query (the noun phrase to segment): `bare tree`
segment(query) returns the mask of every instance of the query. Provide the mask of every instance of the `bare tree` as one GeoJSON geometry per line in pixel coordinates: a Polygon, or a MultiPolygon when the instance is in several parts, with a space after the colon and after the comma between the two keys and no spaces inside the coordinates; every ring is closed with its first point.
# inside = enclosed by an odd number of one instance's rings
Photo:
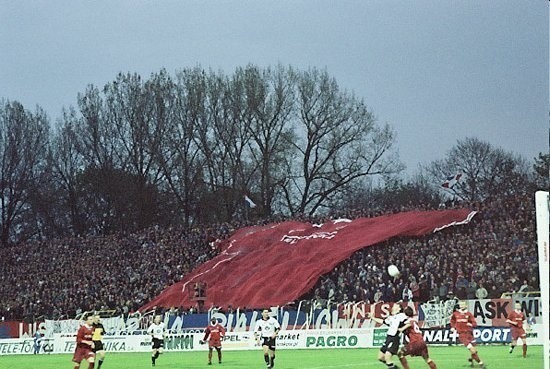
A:
{"type": "Polygon", "coordinates": [[[105,110],[104,101],[100,94],[100,92],[94,85],[89,85],[84,93],[78,95],[77,101],[81,117],[77,128],[76,128],[80,143],[80,151],[84,157],[85,162],[87,167],[91,166],[99,168],[106,167],[114,167],[120,164],[117,160],[117,148],[114,127],[110,125],[105,117],[105,110]]]}
{"type": "Polygon", "coordinates": [[[295,72],[290,68],[284,68],[280,65],[273,69],[269,68],[261,70],[257,67],[251,65],[246,68],[237,70],[236,74],[241,74],[244,81],[245,92],[250,121],[249,127],[251,136],[250,146],[251,164],[254,171],[245,181],[246,191],[258,194],[262,212],[264,216],[271,215],[276,193],[285,180],[288,173],[285,170],[285,158],[291,156],[294,149],[290,142],[294,139],[292,117],[295,112],[295,72]]]}
{"type": "Polygon", "coordinates": [[[348,93],[340,91],[336,80],[330,77],[327,72],[313,69],[299,74],[297,89],[298,93],[298,109],[299,117],[296,130],[300,133],[299,140],[292,143],[299,154],[297,158],[292,158],[288,166],[291,173],[284,188],[286,200],[292,213],[304,213],[313,214],[321,207],[328,205],[330,199],[355,181],[367,176],[382,175],[399,172],[403,168],[392,150],[395,142],[395,134],[388,125],[379,125],[364,103],[348,93]]]}
{"type": "Polygon", "coordinates": [[[49,123],[46,115],[42,109],[37,108],[35,113],[28,112],[20,103],[3,100],[0,103],[0,157],[1,161],[0,194],[1,228],[0,240],[4,245],[11,241],[17,241],[29,234],[27,213],[31,210],[29,200],[40,184],[40,180],[46,169],[49,140],[49,123]]]}
{"type": "Polygon", "coordinates": [[[76,111],[72,109],[62,111],[62,117],[58,122],[57,129],[52,139],[50,164],[52,169],[52,175],[55,187],[58,191],[59,200],[62,204],[56,204],[65,210],[68,219],[66,223],[63,219],[58,220],[63,224],[66,224],[68,231],[72,230],[76,234],[85,234],[87,230],[84,219],[85,216],[79,203],[80,199],[78,192],[78,176],[86,167],[81,145],[81,138],[78,133],[78,129],[81,123],[76,111]]]}
{"type": "MultiPolygon", "coordinates": [[[[206,110],[205,119],[201,120],[197,126],[197,143],[203,155],[205,164],[204,181],[208,193],[213,194],[217,207],[216,216],[221,216],[224,220],[233,216],[238,210],[238,205],[247,182],[254,170],[251,166],[249,153],[250,131],[249,127],[251,119],[250,113],[247,109],[244,91],[243,79],[238,73],[231,79],[220,73],[209,72],[206,81],[206,110]]],[[[213,204],[213,200],[209,198],[208,203],[213,204]]]]}
{"type": "Polygon", "coordinates": [[[491,196],[524,193],[528,188],[528,165],[524,159],[512,153],[496,147],[487,142],[474,137],[470,137],[462,140],[458,140],[456,145],[452,147],[443,159],[435,161],[427,167],[433,178],[434,185],[440,186],[444,179],[451,175],[461,173],[462,177],[448,192],[457,198],[472,201],[479,201],[491,196]]]}
{"type": "Polygon", "coordinates": [[[202,196],[203,170],[204,159],[197,143],[197,127],[204,122],[206,114],[206,81],[204,73],[200,68],[182,70],[176,74],[176,82],[170,82],[171,100],[166,110],[170,110],[165,142],[157,149],[157,158],[164,177],[166,188],[175,198],[175,206],[181,210],[185,224],[189,225],[197,218],[197,214],[200,210],[198,199],[202,196]]]}
{"type": "Polygon", "coordinates": [[[550,154],[546,153],[547,154],[539,153],[538,157],[536,157],[533,166],[534,174],[534,178],[533,182],[534,182],[536,188],[539,189],[548,191],[550,187],[550,154]]]}
{"type": "Polygon", "coordinates": [[[105,95],[104,116],[105,124],[113,129],[114,151],[118,158],[120,168],[141,177],[144,183],[156,183],[161,173],[155,165],[155,154],[162,142],[166,128],[166,123],[169,118],[169,101],[172,97],[170,89],[170,79],[165,71],[161,71],[146,82],[142,82],[141,77],[136,74],[119,74],[116,80],[106,85],[103,90],[105,95]]]}

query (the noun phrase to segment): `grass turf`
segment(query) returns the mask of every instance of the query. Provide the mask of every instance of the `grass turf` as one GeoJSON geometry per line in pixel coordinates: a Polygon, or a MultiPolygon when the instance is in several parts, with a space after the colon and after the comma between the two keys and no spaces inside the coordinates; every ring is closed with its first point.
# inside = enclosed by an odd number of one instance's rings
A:
{"type": "MultiPolygon", "coordinates": [[[[330,349],[308,350],[281,350],[276,351],[275,369],[351,369],[386,368],[376,358],[378,349],[330,349]]],[[[154,369],[190,369],[207,368],[240,369],[266,369],[261,350],[256,351],[224,351],[222,364],[217,364],[217,357],[215,351],[213,357],[213,365],[207,365],[207,352],[172,352],[161,355],[154,369]]],[[[501,369],[543,369],[543,346],[530,346],[527,359],[521,358],[521,346],[517,347],[513,354],[508,354],[508,346],[479,346],[479,355],[488,368],[501,369]]],[[[22,355],[0,356],[0,369],[60,369],[65,368],[72,369],[73,365],[71,361],[72,355],[62,354],[52,354],[50,355],[22,355]]],[[[430,355],[437,365],[438,369],[458,369],[470,367],[467,361],[469,354],[464,347],[444,347],[430,347],[430,355]]],[[[126,369],[151,368],[150,353],[107,353],[102,369],[126,369]]],[[[409,358],[407,358],[411,369],[428,368],[421,358],[409,358]]],[[[88,366],[86,362],[82,362],[81,368],[86,369],[88,366]]]]}

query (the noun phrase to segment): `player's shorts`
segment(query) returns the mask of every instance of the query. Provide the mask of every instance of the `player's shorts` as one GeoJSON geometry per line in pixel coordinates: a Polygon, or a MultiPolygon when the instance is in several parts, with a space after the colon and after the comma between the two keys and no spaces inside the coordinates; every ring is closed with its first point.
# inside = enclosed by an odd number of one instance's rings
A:
{"type": "Polygon", "coordinates": [[[79,363],[83,360],[95,357],[95,353],[93,352],[91,348],[87,348],[77,347],[73,356],[72,362],[79,363]]]}
{"type": "Polygon", "coordinates": [[[104,350],[104,346],[102,341],[95,341],[94,339],[93,344],[94,342],[94,348],[92,350],[94,353],[100,351],[104,350]]]}
{"type": "Polygon", "coordinates": [[[413,356],[418,356],[427,357],[429,356],[428,351],[427,345],[423,342],[410,342],[404,347],[403,351],[403,355],[406,356],[408,355],[413,356]]]}
{"type": "Polygon", "coordinates": [[[213,340],[209,340],[208,343],[209,348],[221,348],[222,346],[221,341],[220,339],[217,339],[213,340]]]}
{"type": "Polygon", "coordinates": [[[268,346],[270,350],[275,350],[276,343],[276,339],[273,337],[262,337],[262,346],[268,346]]]}
{"type": "Polygon", "coordinates": [[[466,332],[462,333],[459,333],[458,335],[458,339],[463,345],[467,347],[470,343],[472,346],[476,346],[476,343],[474,338],[472,332],[466,332]]]}
{"type": "Polygon", "coordinates": [[[157,349],[164,348],[164,340],[162,339],[153,338],[152,341],[152,349],[157,349]]]}
{"type": "Polygon", "coordinates": [[[512,328],[511,331],[511,336],[513,341],[518,340],[516,339],[521,338],[522,340],[526,338],[526,333],[524,329],[522,328],[520,329],[516,328],[512,328]]]}
{"type": "Polygon", "coordinates": [[[380,349],[380,351],[384,353],[389,352],[394,355],[397,354],[399,347],[400,343],[400,339],[399,335],[391,336],[392,335],[387,335],[386,340],[384,344],[380,349]]]}

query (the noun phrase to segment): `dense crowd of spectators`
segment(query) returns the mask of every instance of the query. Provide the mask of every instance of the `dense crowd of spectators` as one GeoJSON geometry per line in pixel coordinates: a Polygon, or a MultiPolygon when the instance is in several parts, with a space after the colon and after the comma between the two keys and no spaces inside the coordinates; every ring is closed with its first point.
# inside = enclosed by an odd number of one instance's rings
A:
{"type": "Polygon", "coordinates": [[[213,240],[226,238],[234,229],[228,223],[203,229],[197,228],[187,230],[180,228],[161,229],[154,227],[135,234],[53,240],[20,244],[0,251],[1,278],[0,293],[0,318],[45,317],[55,318],[73,317],[83,311],[116,309],[124,313],[133,311],[158,294],[166,287],[178,281],[197,265],[213,257],[217,253],[213,240]]]}
{"type": "Polygon", "coordinates": [[[425,237],[390,240],[361,250],[320,279],[310,296],[323,306],[326,301],[343,302],[365,301],[369,302],[411,300],[422,302],[430,300],[499,298],[506,292],[525,293],[539,289],[534,205],[532,199],[515,197],[490,199],[482,203],[470,204],[469,208],[479,212],[469,225],[453,227],[425,237]],[[391,264],[397,265],[402,273],[398,279],[391,278],[386,272],[386,267],[391,264]]]}
{"type": "MultiPolygon", "coordinates": [[[[0,249],[1,280],[0,289],[0,319],[26,319],[73,317],[83,311],[112,309],[122,313],[134,311],[201,263],[215,256],[218,251],[213,240],[226,238],[232,231],[246,225],[241,222],[187,230],[182,228],[161,229],[153,227],[134,234],[54,240],[26,243],[0,249]]],[[[468,206],[479,212],[469,225],[451,228],[426,237],[391,240],[359,251],[328,274],[321,277],[316,287],[305,297],[321,302],[365,301],[369,302],[406,300],[425,301],[430,299],[499,297],[506,291],[538,289],[537,254],[535,244],[534,208],[528,198],[498,199],[468,206]],[[396,264],[403,273],[395,281],[384,271],[388,264],[396,264]]],[[[349,211],[337,215],[351,218],[380,215],[380,212],[349,211]]]]}

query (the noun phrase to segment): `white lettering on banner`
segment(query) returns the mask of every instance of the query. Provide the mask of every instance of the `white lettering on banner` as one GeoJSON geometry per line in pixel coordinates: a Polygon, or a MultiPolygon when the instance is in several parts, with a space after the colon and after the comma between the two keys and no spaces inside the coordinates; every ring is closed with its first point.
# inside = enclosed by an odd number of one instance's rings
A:
{"type": "Polygon", "coordinates": [[[181,331],[183,327],[183,318],[179,316],[177,316],[170,327],[171,332],[172,331],[181,331]]]}
{"type": "Polygon", "coordinates": [[[500,343],[501,342],[507,342],[509,337],[510,332],[510,328],[498,328],[493,328],[474,329],[474,335],[473,333],[474,338],[479,339],[482,343],[496,342],[500,343]]]}
{"type": "MultiPolygon", "coordinates": [[[[485,328],[473,328],[473,336],[477,341],[479,343],[505,343],[510,341],[510,329],[505,327],[487,327],[485,328]]],[[[458,343],[457,339],[458,337],[457,333],[447,328],[434,328],[430,329],[422,329],[424,340],[429,344],[441,344],[458,343]]]]}
{"type": "Polygon", "coordinates": [[[430,329],[426,330],[422,330],[424,339],[427,343],[445,343],[456,342],[458,335],[457,333],[448,329],[430,329]]]}
{"type": "Polygon", "coordinates": [[[281,240],[283,242],[294,245],[295,244],[300,240],[307,239],[318,239],[316,238],[330,239],[334,238],[338,232],[336,231],[332,231],[334,232],[316,232],[310,235],[300,236],[296,236],[284,235],[281,240]]]}

